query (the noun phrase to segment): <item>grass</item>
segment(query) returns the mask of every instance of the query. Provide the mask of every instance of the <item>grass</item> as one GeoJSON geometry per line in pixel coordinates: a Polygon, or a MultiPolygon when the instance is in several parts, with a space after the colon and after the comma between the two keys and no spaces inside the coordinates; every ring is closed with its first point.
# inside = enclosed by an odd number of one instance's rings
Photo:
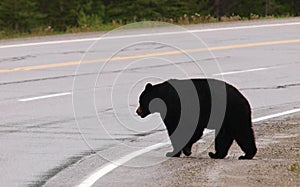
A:
{"type": "MultiPolygon", "coordinates": [[[[42,27],[34,29],[28,32],[20,32],[4,31],[0,31],[0,40],[6,39],[21,38],[32,37],[47,36],[64,34],[73,33],[91,32],[104,31],[109,31],[118,28],[127,24],[121,21],[117,21],[113,20],[112,23],[99,25],[95,25],[90,27],[87,26],[83,27],[66,27],[66,31],[57,31],[50,27],[50,26],[46,28],[42,27]]],[[[284,16],[278,17],[273,16],[261,17],[258,15],[252,14],[248,17],[242,17],[238,15],[224,16],[219,19],[215,17],[209,15],[203,16],[199,14],[195,13],[194,15],[190,16],[185,15],[181,17],[174,19],[170,19],[164,18],[160,20],[155,20],[158,21],[165,22],[167,23],[179,25],[199,24],[206,23],[228,22],[241,21],[256,20],[269,19],[289,17],[291,16],[284,16]]],[[[139,26],[146,27],[150,27],[153,25],[143,24],[139,26]]]]}
{"type": "Polygon", "coordinates": [[[300,175],[300,165],[297,163],[295,163],[290,166],[288,168],[289,171],[292,172],[296,173],[300,175]]]}
{"type": "Polygon", "coordinates": [[[49,27],[47,28],[42,28],[32,29],[31,31],[27,32],[20,32],[4,31],[0,31],[0,40],[7,39],[21,38],[32,37],[47,36],[64,34],[77,33],[87,32],[104,31],[109,31],[117,28],[121,25],[117,25],[107,24],[108,25],[103,25],[95,27],[92,28],[92,27],[81,28],[77,27],[67,27],[65,31],[56,31],[49,27]]]}

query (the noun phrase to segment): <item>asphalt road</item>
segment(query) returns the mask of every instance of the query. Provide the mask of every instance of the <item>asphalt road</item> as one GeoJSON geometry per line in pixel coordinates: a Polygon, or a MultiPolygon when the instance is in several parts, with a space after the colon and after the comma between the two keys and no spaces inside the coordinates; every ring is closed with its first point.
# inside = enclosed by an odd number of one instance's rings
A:
{"type": "MultiPolygon", "coordinates": [[[[0,186],[25,186],[29,185],[68,186],[79,185],[86,177],[102,166],[140,149],[169,140],[158,114],[142,120],[134,113],[138,103],[138,96],[147,82],[157,83],[172,78],[211,77],[224,80],[238,87],[249,100],[253,109],[253,117],[255,118],[300,107],[300,33],[300,18],[288,19],[201,25],[194,25],[183,28],[169,25],[146,27],[150,24],[135,24],[106,34],[102,33],[83,34],[38,38],[0,41],[0,112],[0,186]]],[[[148,152],[142,157],[137,157],[124,164],[129,167],[118,168],[97,180],[96,185],[122,185],[144,184],[148,182],[137,168],[156,165],[165,160],[164,153],[171,148],[167,146],[157,150],[148,152]]],[[[147,175],[159,175],[150,169],[147,175]]]]}

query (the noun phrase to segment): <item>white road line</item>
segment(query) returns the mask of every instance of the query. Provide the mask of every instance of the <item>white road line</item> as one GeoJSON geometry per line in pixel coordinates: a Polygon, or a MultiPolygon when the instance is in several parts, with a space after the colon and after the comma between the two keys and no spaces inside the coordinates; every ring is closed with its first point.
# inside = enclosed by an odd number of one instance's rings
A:
{"type": "Polygon", "coordinates": [[[28,43],[20,44],[4,45],[0,46],[0,49],[10,48],[23,47],[35,46],[48,45],[71,43],[86,42],[100,40],[98,39],[105,40],[121,39],[132,38],[144,37],[153,36],[176,35],[180,34],[193,33],[211,32],[218,31],[239,30],[248,29],[263,28],[272,27],[291,26],[300,25],[300,22],[292,22],[288,23],[269,24],[257,25],[240,26],[232,27],[227,27],[215,28],[207,29],[187,30],[175,32],[164,32],[160,33],[140,34],[130,35],[114,36],[106,37],[104,36],[90,38],[80,39],[70,40],[66,40],[52,41],[46,42],[28,43]]]}
{"type": "Polygon", "coordinates": [[[227,72],[215,74],[212,75],[214,76],[229,75],[236,74],[237,74],[249,72],[261,71],[270,69],[272,68],[257,68],[255,69],[250,69],[246,70],[234,71],[227,72]]]}
{"type": "Polygon", "coordinates": [[[71,92],[67,92],[65,93],[60,93],[47,95],[34,97],[30,98],[19,99],[18,101],[23,102],[31,101],[36,100],[45,99],[50,98],[64,96],[73,94],[71,92]]]}
{"type": "MultiPolygon", "coordinates": [[[[97,181],[102,177],[120,166],[121,166],[127,162],[143,154],[151,151],[165,146],[169,144],[170,143],[160,143],[150,146],[146,147],[142,149],[131,153],[117,160],[107,164],[101,167],[83,180],[77,187],[90,187],[97,181]]],[[[300,108],[296,109],[295,109],[283,112],[265,116],[251,120],[255,123],[265,120],[282,116],[295,113],[300,112],[300,108]]],[[[206,134],[207,134],[213,131],[207,129],[206,134]]]]}
{"type": "Polygon", "coordinates": [[[291,114],[295,113],[300,112],[300,108],[296,109],[290,110],[289,111],[285,111],[283,112],[270,115],[261,117],[259,118],[253,119],[252,122],[254,123],[262,121],[269,119],[278,117],[291,114]]]}
{"type": "Polygon", "coordinates": [[[100,168],[81,183],[78,187],[89,187],[93,185],[98,179],[102,177],[116,168],[137,157],[141,155],[156,149],[160,148],[169,144],[170,143],[159,143],[154,145],[153,145],[131,153],[117,160],[107,164],[100,168]]]}

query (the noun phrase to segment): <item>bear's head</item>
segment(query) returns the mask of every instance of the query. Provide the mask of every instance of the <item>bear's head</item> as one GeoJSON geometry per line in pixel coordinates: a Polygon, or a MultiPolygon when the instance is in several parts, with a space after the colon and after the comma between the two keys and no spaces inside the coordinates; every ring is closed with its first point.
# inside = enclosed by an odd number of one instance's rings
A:
{"type": "Polygon", "coordinates": [[[150,83],[148,83],[145,88],[144,90],[141,94],[139,98],[139,106],[136,112],[141,118],[144,118],[150,114],[155,113],[159,113],[163,120],[166,115],[167,111],[166,97],[167,95],[163,87],[162,88],[163,84],[159,84],[153,85],[150,83]]]}
{"type": "Polygon", "coordinates": [[[149,105],[151,101],[154,97],[154,93],[153,93],[154,88],[152,84],[150,83],[148,83],[145,88],[143,92],[141,94],[139,98],[139,106],[136,112],[140,117],[144,118],[150,114],[151,114],[149,107],[149,105]]]}

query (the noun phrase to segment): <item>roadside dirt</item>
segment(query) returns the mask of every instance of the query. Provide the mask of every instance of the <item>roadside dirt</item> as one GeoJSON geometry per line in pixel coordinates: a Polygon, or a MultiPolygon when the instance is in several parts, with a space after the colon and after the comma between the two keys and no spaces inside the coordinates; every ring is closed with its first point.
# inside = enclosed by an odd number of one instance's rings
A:
{"type": "MultiPolygon", "coordinates": [[[[215,150],[212,146],[205,152],[191,158],[172,158],[163,163],[156,171],[161,174],[151,179],[155,182],[155,186],[242,186],[300,186],[300,116],[282,119],[275,121],[266,122],[261,124],[254,125],[254,128],[258,150],[257,154],[253,160],[238,160],[237,158],[243,154],[240,149],[236,144],[232,146],[226,159],[220,160],[214,160],[207,157],[207,152],[215,150]]],[[[193,149],[197,149],[196,145],[193,149]]]]}
{"type": "MultiPolygon", "coordinates": [[[[149,167],[120,167],[99,180],[95,186],[122,186],[127,187],[154,186],[171,187],[169,186],[184,187],[212,187],[226,186],[249,187],[254,187],[276,186],[280,187],[287,186],[291,187],[300,186],[300,115],[278,120],[274,120],[254,125],[254,128],[258,150],[257,154],[253,160],[238,160],[238,157],[243,154],[239,147],[234,143],[229,151],[229,155],[225,159],[217,160],[209,158],[208,151],[214,151],[214,146],[212,145],[204,152],[203,142],[197,143],[193,148],[193,153],[191,157],[170,158],[163,162],[149,167]]],[[[45,186],[75,186],[79,184],[87,171],[94,170],[103,164],[103,159],[98,156],[94,156],[80,162],[69,168],[49,181],[45,186]],[[94,169],[89,168],[94,166],[94,169]]],[[[143,157],[133,160],[136,164],[146,162],[142,159],[160,158],[169,148],[164,149],[151,152],[143,157]]],[[[210,138],[213,140],[213,134],[210,138]]]]}

